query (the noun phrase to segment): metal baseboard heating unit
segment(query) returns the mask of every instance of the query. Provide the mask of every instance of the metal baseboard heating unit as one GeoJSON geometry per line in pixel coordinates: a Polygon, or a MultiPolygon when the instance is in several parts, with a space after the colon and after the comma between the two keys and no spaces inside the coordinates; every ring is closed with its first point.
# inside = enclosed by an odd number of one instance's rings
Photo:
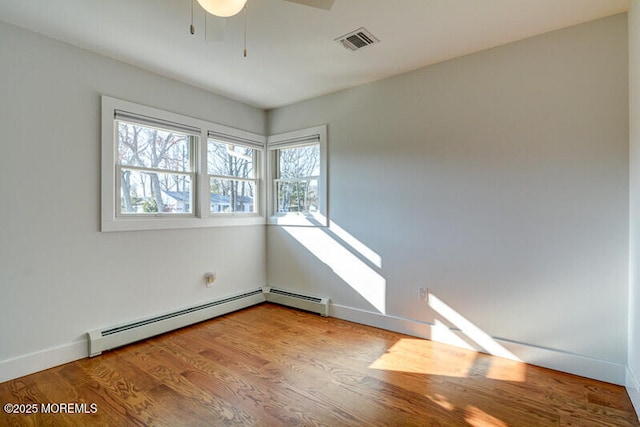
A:
{"type": "Polygon", "coordinates": [[[89,331],[89,351],[90,357],[96,356],[105,351],[193,324],[267,301],[263,289],[251,291],[203,304],[154,317],[104,329],[89,331]]]}
{"type": "Polygon", "coordinates": [[[296,293],[275,288],[269,287],[263,287],[263,291],[266,299],[266,301],[291,307],[317,313],[323,316],[329,316],[329,298],[324,298],[296,293]]]}

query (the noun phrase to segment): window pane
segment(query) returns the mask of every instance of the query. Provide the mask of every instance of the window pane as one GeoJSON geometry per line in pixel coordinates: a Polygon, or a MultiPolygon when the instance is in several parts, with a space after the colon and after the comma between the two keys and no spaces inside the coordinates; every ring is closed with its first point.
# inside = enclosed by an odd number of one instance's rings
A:
{"type": "Polygon", "coordinates": [[[237,212],[252,213],[257,212],[257,207],[255,201],[256,190],[255,183],[256,182],[214,178],[210,178],[210,213],[226,213],[237,212]]]}
{"type": "Polygon", "coordinates": [[[297,212],[318,212],[318,179],[309,179],[311,180],[281,181],[276,183],[276,188],[278,200],[277,213],[297,212]]]}
{"type": "Polygon", "coordinates": [[[303,177],[320,176],[320,148],[318,143],[313,145],[303,146],[278,150],[278,166],[279,164],[278,178],[286,179],[303,177]]]}
{"type": "Polygon", "coordinates": [[[159,213],[176,214],[193,212],[193,201],[191,176],[187,175],[148,172],[122,168],[121,173],[121,214],[140,214],[159,213]]]}
{"type": "Polygon", "coordinates": [[[140,125],[117,121],[118,127],[118,163],[121,165],[163,169],[181,172],[187,172],[191,171],[190,152],[190,136],[179,132],[172,132],[140,125]]]}
{"type": "Polygon", "coordinates": [[[209,174],[251,179],[255,178],[255,150],[251,148],[209,140],[208,143],[208,156],[207,161],[209,174]]]}

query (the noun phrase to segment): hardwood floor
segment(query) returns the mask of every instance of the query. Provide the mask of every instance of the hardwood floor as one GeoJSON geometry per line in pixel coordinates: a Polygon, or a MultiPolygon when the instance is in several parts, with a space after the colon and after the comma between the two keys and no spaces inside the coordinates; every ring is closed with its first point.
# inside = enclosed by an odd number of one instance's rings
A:
{"type": "Polygon", "coordinates": [[[246,425],[401,426],[556,426],[640,426],[625,390],[621,387],[485,355],[403,335],[269,304],[263,304],[112,351],[95,358],[81,360],[0,384],[0,403],[23,404],[17,410],[38,409],[36,414],[8,414],[0,411],[0,425],[120,426],[131,425],[188,426],[246,425]]]}

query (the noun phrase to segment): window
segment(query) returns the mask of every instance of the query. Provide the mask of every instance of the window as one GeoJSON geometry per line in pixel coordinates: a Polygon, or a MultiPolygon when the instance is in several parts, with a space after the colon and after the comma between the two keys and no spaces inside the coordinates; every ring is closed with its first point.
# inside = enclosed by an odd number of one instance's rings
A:
{"type": "Polygon", "coordinates": [[[326,125],[274,136],[268,138],[268,147],[270,155],[270,178],[272,183],[271,187],[270,202],[271,223],[284,224],[313,225],[327,225],[326,168],[326,125]]]}
{"type": "Polygon", "coordinates": [[[117,210],[116,215],[194,215],[194,188],[197,184],[195,169],[194,155],[198,137],[195,133],[200,131],[196,129],[191,133],[169,129],[171,124],[163,123],[161,127],[149,124],[139,124],[145,120],[116,111],[115,124],[117,131],[116,193],[117,210]]]}
{"type": "Polygon", "coordinates": [[[103,96],[102,101],[102,146],[101,231],[117,231],[264,224],[266,215],[262,188],[263,153],[266,140],[264,136],[161,110],[103,96]]]}
{"type": "Polygon", "coordinates": [[[276,209],[276,214],[285,214],[291,212],[299,212],[304,213],[319,212],[318,182],[320,177],[320,150],[319,143],[314,143],[310,145],[297,146],[290,148],[284,148],[277,150],[276,166],[277,175],[275,179],[276,209]]]}
{"type": "Polygon", "coordinates": [[[259,188],[257,176],[259,165],[259,150],[247,144],[240,144],[236,142],[227,141],[210,137],[208,141],[207,166],[209,189],[209,213],[213,215],[220,214],[256,214],[259,210],[259,188]]]}

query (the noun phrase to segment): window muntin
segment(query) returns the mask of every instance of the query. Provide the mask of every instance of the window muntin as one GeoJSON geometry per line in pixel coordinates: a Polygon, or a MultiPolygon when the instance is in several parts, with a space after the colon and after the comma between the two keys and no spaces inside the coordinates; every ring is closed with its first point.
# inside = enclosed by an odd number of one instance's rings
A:
{"type": "MultiPolygon", "coordinates": [[[[258,225],[266,222],[265,198],[263,180],[266,140],[266,136],[164,110],[102,95],[101,104],[101,231],[107,232],[193,228],[204,227],[258,225]],[[253,175],[225,176],[217,178],[228,180],[217,184],[230,185],[228,179],[245,182],[245,195],[252,190],[255,201],[252,214],[243,212],[222,214],[210,214],[210,179],[208,175],[208,139],[214,139],[254,149],[253,175]],[[120,145],[119,139],[119,122],[158,130],[160,137],[167,138],[160,132],[167,132],[182,136],[181,142],[174,144],[175,149],[166,151],[162,161],[153,162],[153,149],[151,145],[135,144],[124,136],[120,145]],[[154,174],[162,197],[160,207],[153,193],[150,174],[154,174]],[[146,200],[137,200],[140,194],[147,195],[146,200]]],[[[243,193],[239,184],[237,192],[243,193]]],[[[244,209],[248,209],[246,198],[244,209]]]]}
{"type": "Polygon", "coordinates": [[[194,215],[196,175],[195,156],[197,141],[197,136],[178,131],[164,129],[154,126],[116,119],[117,141],[116,147],[117,153],[116,173],[117,185],[116,204],[117,208],[116,215],[194,215]]]}
{"type": "Polygon", "coordinates": [[[326,124],[314,127],[293,131],[267,137],[269,187],[268,208],[269,215],[268,220],[269,224],[319,226],[328,226],[327,171],[327,129],[326,124]]]}
{"type": "Polygon", "coordinates": [[[209,139],[207,147],[207,169],[209,184],[209,211],[211,215],[222,214],[255,214],[259,212],[259,189],[258,180],[259,150],[253,147],[216,139],[209,139]]]}
{"type": "Polygon", "coordinates": [[[320,148],[319,143],[306,145],[276,150],[277,162],[277,169],[275,182],[276,208],[276,214],[282,214],[292,212],[307,213],[318,212],[319,208],[320,148]]]}

